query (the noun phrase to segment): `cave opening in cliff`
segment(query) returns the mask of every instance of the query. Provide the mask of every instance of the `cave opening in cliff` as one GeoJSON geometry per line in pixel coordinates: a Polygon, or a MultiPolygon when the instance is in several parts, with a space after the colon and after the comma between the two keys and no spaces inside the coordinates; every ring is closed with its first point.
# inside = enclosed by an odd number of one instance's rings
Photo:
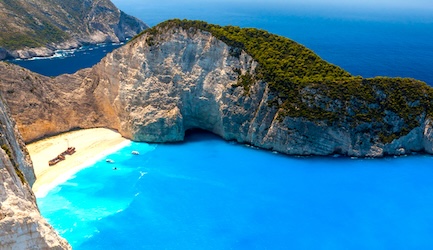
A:
{"type": "Polygon", "coordinates": [[[186,142],[193,142],[206,140],[213,139],[221,139],[221,137],[207,130],[202,129],[198,128],[193,128],[185,131],[185,135],[184,140],[186,142]]]}

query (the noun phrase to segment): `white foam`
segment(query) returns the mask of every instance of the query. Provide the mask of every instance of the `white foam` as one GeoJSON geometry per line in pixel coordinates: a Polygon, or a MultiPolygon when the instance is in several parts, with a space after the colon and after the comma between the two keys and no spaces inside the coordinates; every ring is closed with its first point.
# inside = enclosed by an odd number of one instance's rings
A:
{"type": "Polygon", "coordinates": [[[67,50],[56,50],[52,56],[44,57],[34,57],[27,59],[21,60],[23,59],[14,59],[17,61],[28,61],[41,60],[59,58],[64,58],[74,56],[74,53],[78,50],[74,49],[71,49],[67,50]]]}
{"type": "Polygon", "coordinates": [[[88,167],[92,166],[97,162],[105,157],[118,151],[127,146],[131,145],[131,141],[125,141],[115,146],[106,150],[95,156],[89,159],[84,163],[73,168],[58,176],[55,180],[50,183],[40,186],[35,194],[36,198],[42,198],[46,196],[50,191],[61,184],[62,184],[73,178],[76,173],[88,167]]]}
{"type": "Polygon", "coordinates": [[[140,171],[140,177],[137,179],[140,179],[145,175],[148,173],[146,172],[140,171]]]}
{"type": "MultiPolygon", "coordinates": [[[[36,60],[55,59],[55,58],[59,59],[71,57],[74,57],[76,52],[86,52],[86,53],[83,54],[88,54],[86,51],[91,51],[106,47],[110,45],[115,46],[119,46],[124,44],[124,42],[120,42],[122,43],[110,43],[112,44],[105,43],[101,43],[94,45],[88,45],[73,49],[55,50],[53,55],[49,56],[41,57],[32,57],[27,59],[23,59],[17,58],[10,61],[32,61],[36,60]]],[[[107,53],[107,50],[102,51],[107,53]]]]}

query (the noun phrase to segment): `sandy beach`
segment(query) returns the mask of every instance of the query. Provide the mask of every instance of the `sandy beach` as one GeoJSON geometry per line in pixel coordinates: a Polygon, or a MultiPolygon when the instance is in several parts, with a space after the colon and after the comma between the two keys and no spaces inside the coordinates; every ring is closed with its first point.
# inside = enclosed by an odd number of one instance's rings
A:
{"type": "Polygon", "coordinates": [[[41,140],[27,145],[33,163],[36,176],[36,181],[32,188],[37,197],[42,197],[52,188],[58,184],[66,180],[79,170],[91,164],[102,157],[115,151],[129,144],[131,142],[124,138],[118,133],[112,130],[103,128],[97,128],[93,129],[86,129],[69,132],[41,140]],[[69,147],[75,147],[76,151],[74,154],[65,156],[66,159],[50,167],[48,162],[66,150],[69,147]]]}

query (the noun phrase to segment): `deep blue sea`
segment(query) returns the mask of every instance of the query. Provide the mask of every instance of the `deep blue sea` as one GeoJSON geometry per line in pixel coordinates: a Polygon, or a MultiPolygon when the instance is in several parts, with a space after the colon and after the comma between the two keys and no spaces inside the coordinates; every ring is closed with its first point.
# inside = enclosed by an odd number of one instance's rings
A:
{"type": "Polygon", "coordinates": [[[111,44],[104,44],[83,46],[77,49],[65,50],[57,50],[54,55],[48,58],[40,57],[24,60],[19,59],[17,60],[11,60],[10,62],[17,64],[30,70],[47,76],[57,76],[63,74],[71,74],[81,69],[91,67],[100,61],[106,54],[123,45],[124,43],[115,43],[111,44]]]}
{"type": "MultiPolygon", "coordinates": [[[[41,212],[49,221],[77,250],[93,249],[334,249],[433,249],[433,157],[423,155],[411,155],[403,157],[378,159],[353,159],[341,157],[290,157],[224,141],[213,135],[202,132],[196,132],[189,135],[184,143],[170,144],[157,144],[134,143],[107,157],[114,160],[114,164],[107,163],[104,159],[74,175],[71,179],[55,188],[44,197],[37,199],[41,212]],[[132,155],[131,150],[138,150],[141,155],[132,155]]],[[[377,75],[411,77],[433,84],[433,17],[430,12],[408,13],[404,12],[354,11],[329,7],[324,12],[317,8],[305,9],[285,6],[219,4],[188,4],[163,0],[144,4],[138,1],[113,0],[124,10],[139,17],[152,26],[166,19],[175,18],[200,19],[223,25],[230,24],[245,27],[258,27],[293,39],[312,49],[323,58],[357,75],[368,77],[377,75]]],[[[69,62],[60,59],[25,61],[38,65],[50,76],[89,66],[84,51],[69,62]]]]}
{"type": "MultiPolygon", "coordinates": [[[[324,59],[347,70],[352,74],[367,77],[381,76],[410,77],[424,81],[433,86],[433,2],[426,0],[424,8],[394,8],[377,6],[364,9],[358,6],[351,8],[350,3],[357,2],[363,2],[367,4],[373,2],[387,2],[382,0],[370,1],[307,0],[303,1],[289,0],[253,0],[249,1],[235,0],[205,1],[187,0],[183,1],[167,0],[162,0],[140,4],[140,0],[114,0],[113,2],[128,13],[135,15],[153,26],[165,20],[174,18],[200,20],[216,24],[260,28],[287,37],[300,43],[311,49],[324,59]],[[326,2],[343,2],[346,4],[326,4],[326,2]],[[322,2],[322,5],[313,4],[308,2],[322,2]],[[292,3],[304,1],[304,5],[292,3]]],[[[410,1],[401,1],[395,0],[395,2],[407,2],[410,7],[410,1]]]]}

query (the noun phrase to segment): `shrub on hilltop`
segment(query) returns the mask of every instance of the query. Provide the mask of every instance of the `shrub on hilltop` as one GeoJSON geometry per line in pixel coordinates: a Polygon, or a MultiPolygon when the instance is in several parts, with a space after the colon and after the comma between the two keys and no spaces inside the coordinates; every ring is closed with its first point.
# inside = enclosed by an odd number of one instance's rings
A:
{"type": "Polygon", "coordinates": [[[349,125],[356,129],[362,130],[368,127],[370,133],[374,133],[385,143],[406,134],[414,128],[420,125],[421,120],[426,117],[433,117],[433,89],[423,82],[407,78],[391,78],[387,77],[365,78],[354,76],[339,67],[329,63],[322,59],[311,50],[287,38],[269,33],[263,30],[252,28],[242,28],[234,26],[222,26],[210,24],[202,21],[192,21],[175,19],[166,21],[154,27],[143,32],[148,34],[149,45],[156,45],[154,35],[175,27],[207,31],[231,47],[231,56],[239,56],[242,49],[260,63],[254,75],[240,75],[240,83],[235,86],[243,86],[247,93],[254,80],[262,80],[268,83],[275,98],[268,103],[280,109],[280,120],[287,116],[294,117],[300,117],[319,122],[325,122],[329,125],[342,126],[349,125]],[[405,121],[397,124],[395,119],[405,121]]]}

